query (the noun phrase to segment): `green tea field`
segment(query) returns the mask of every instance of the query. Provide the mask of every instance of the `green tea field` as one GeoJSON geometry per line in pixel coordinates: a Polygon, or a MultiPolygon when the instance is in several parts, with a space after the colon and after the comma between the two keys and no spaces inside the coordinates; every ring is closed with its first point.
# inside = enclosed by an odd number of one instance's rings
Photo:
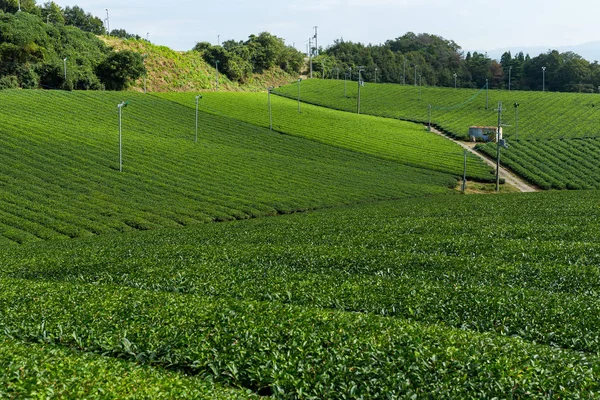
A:
{"type": "MultiPolygon", "coordinates": [[[[502,122],[505,126],[504,135],[511,147],[504,151],[503,163],[524,178],[543,189],[575,189],[600,188],[600,178],[596,172],[594,148],[600,147],[600,94],[526,92],[522,91],[479,90],[423,87],[367,83],[361,90],[361,113],[415,121],[427,124],[431,118],[432,123],[452,136],[467,140],[469,126],[496,126],[498,122],[498,102],[503,101],[502,122]],[[431,104],[431,117],[428,113],[431,104]]],[[[307,102],[346,111],[356,112],[357,102],[357,83],[346,82],[346,96],[344,96],[344,81],[330,80],[311,80],[301,83],[301,100],[307,102]]],[[[276,94],[297,99],[297,85],[293,84],[276,89],[276,94]]],[[[495,145],[486,145],[481,151],[495,158],[495,145]]]]}
{"type": "MultiPolygon", "coordinates": [[[[272,119],[273,130],[330,145],[416,167],[463,176],[463,152],[461,148],[438,136],[424,131],[422,126],[386,118],[352,115],[306,104],[302,104],[298,113],[298,102],[276,96],[271,96],[272,119]]],[[[207,93],[199,105],[201,110],[218,115],[224,114],[260,127],[269,128],[268,97],[263,93],[207,93]]],[[[467,173],[468,178],[484,182],[493,180],[492,171],[476,155],[468,154],[467,173]]],[[[195,107],[194,96],[188,93],[159,93],[160,98],[168,99],[189,107],[195,107]]]]}
{"type": "Polygon", "coordinates": [[[0,331],[5,338],[0,351],[0,367],[12,372],[2,376],[2,396],[24,397],[39,385],[63,395],[99,396],[101,387],[118,394],[135,384],[142,396],[156,391],[181,397],[206,398],[255,394],[277,398],[541,398],[593,398],[600,395],[599,318],[599,238],[598,192],[559,192],[489,196],[434,196],[291,215],[182,228],[33,243],[3,248],[0,278],[0,331]],[[25,354],[42,363],[50,357],[66,369],[38,370],[25,354]],[[107,371],[104,385],[95,377],[95,371],[107,371]]]}
{"type": "MultiPolygon", "coordinates": [[[[420,122],[427,125],[429,118],[429,106],[432,105],[431,120],[451,135],[459,138],[468,139],[468,128],[475,125],[496,126],[498,117],[497,110],[499,101],[503,102],[503,123],[511,126],[504,127],[504,135],[509,139],[523,139],[600,138],[600,94],[558,93],[523,91],[489,90],[486,97],[486,89],[461,89],[389,84],[375,84],[367,82],[361,89],[361,113],[420,122]],[[516,110],[513,103],[518,103],[518,127],[516,123],[516,110]]],[[[318,80],[301,81],[301,100],[305,102],[356,113],[357,109],[357,82],[346,82],[346,96],[344,96],[344,80],[318,80]]],[[[275,88],[274,93],[294,99],[298,96],[297,83],[275,88]]]]}
{"type": "Polygon", "coordinates": [[[0,91],[0,128],[0,242],[24,242],[62,237],[79,237],[106,233],[190,225],[217,220],[227,220],[279,214],[338,205],[449,192],[448,188],[456,186],[456,176],[413,167],[361,153],[277,133],[224,116],[199,113],[199,142],[195,142],[195,111],[167,100],[135,93],[126,94],[131,104],[123,110],[123,172],[119,174],[119,138],[117,104],[125,99],[123,94],[112,93],[0,91]]]}
{"type": "MultiPolygon", "coordinates": [[[[0,398],[61,398],[320,399],[593,398],[600,397],[600,225],[600,192],[594,190],[462,196],[455,188],[462,171],[463,151],[459,146],[412,123],[321,108],[287,99],[271,95],[273,130],[269,130],[268,93],[203,93],[199,103],[197,142],[195,135],[195,93],[148,95],[132,93],[0,90],[0,398]],[[122,112],[123,171],[119,172],[119,137],[117,103],[130,100],[122,112]]],[[[466,166],[472,179],[486,182],[494,175],[477,157],[470,157],[466,166]]]]}

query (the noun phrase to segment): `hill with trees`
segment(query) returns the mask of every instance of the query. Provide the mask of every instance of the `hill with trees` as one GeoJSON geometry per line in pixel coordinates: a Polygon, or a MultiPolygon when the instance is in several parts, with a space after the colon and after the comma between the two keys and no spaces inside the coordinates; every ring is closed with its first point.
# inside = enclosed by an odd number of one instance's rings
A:
{"type": "MultiPolygon", "coordinates": [[[[452,87],[456,85],[463,88],[479,88],[485,85],[487,80],[491,88],[508,88],[510,83],[511,89],[526,90],[542,90],[543,86],[549,91],[578,92],[594,92],[600,84],[600,66],[597,61],[591,63],[573,52],[560,53],[556,49],[534,57],[521,53],[513,55],[509,52],[504,53],[499,61],[494,60],[485,54],[476,52],[464,54],[458,44],[439,36],[425,33],[417,34],[409,32],[402,36],[379,45],[366,45],[337,39],[332,46],[321,50],[313,60],[313,68],[319,76],[343,76],[346,72],[348,78],[358,79],[358,66],[364,66],[363,79],[373,82],[452,87]],[[546,67],[544,83],[542,67],[546,67]]],[[[312,52],[315,56],[318,52],[313,48],[312,52]]]]}

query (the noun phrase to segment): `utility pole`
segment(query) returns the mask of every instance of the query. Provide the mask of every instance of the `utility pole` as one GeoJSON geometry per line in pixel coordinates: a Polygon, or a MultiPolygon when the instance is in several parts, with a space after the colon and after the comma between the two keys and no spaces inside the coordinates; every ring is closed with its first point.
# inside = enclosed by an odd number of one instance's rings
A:
{"type": "Polygon", "coordinates": [[[313,53],[312,42],[312,38],[309,38],[309,54],[310,72],[310,76],[311,80],[313,76],[313,72],[312,57],[313,53]]]}
{"type": "Polygon", "coordinates": [[[314,31],[315,31],[314,35],[315,43],[315,55],[317,56],[319,55],[318,40],[318,26],[314,26],[314,31]]]}
{"type": "Polygon", "coordinates": [[[215,61],[216,73],[216,91],[220,90],[219,89],[219,70],[218,68],[219,60],[217,60],[215,61]]]}
{"type": "Polygon", "coordinates": [[[544,67],[546,66],[542,67],[543,75],[543,92],[545,92],[545,75],[546,67],[544,67]]]}
{"type": "MultiPolygon", "coordinates": [[[[144,70],[143,82],[144,86],[144,94],[147,94],[147,85],[146,87],[147,72],[148,71],[144,70]]],[[[142,56],[144,65],[145,67],[146,60],[148,56],[148,54],[143,54],[142,56]]]]}
{"type": "Polygon", "coordinates": [[[358,87],[357,107],[357,114],[360,114],[361,87],[363,83],[362,80],[362,76],[361,74],[363,70],[364,72],[364,66],[359,66],[359,70],[358,87]]]}
{"type": "Polygon", "coordinates": [[[467,151],[465,148],[464,153],[464,164],[463,173],[462,192],[464,193],[466,189],[466,178],[467,160],[467,151]]]}
{"type": "Polygon", "coordinates": [[[345,73],[344,74],[344,96],[346,99],[347,95],[347,75],[349,74],[345,73]]]}
{"type": "Polygon", "coordinates": [[[456,90],[457,86],[457,73],[455,73],[453,74],[454,80],[454,87],[456,90]]]}
{"type": "Polygon", "coordinates": [[[199,141],[198,140],[198,118],[199,110],[198,112],[199,99],[202,99],[202,95],[197,95],[195,98],[196,111],[195,116],[195,142],[199,141]]]}
{"type": "Polygon", "coordinates": [[[417,66],[415,63],[414,68],[414,85],[416,88],[417,84],[417,66]]]}
{"type": "Polygon", "coordinates": [[[64,65],[64,79],[65,83],[67,79],[67,66],[66,62],[68,59],[68,57],[66,57],[63,59],[64,65]]]}
{"type": "Polygon", "coordinates": [[[519,103],[514,102],[515,114],[515,139],[517,142],[518,138],[518,115],[519,103]]]}
{"type": "Polygon", "coordinates": [[[428,107],[428,131],[431,131],[431,117],[432,107],[431,103],[428,107]]]}
{"type": "Polygon", "coordinates": [[[18,12],[19,12],[23,11],[21,9],[20,0],[18,0],[18,12]]]}
{"type": "Polygon", "coordinates": [[[298,84],[298,113],[302,112],[300,110],[300,84],[302,80],[302,78],[298,78],[297,82],[298,84]]]}
{"type": "Polygon", "coordinates": [[[122,108],[126,107],[129,103],[129,101],[124,101],[117,105],[118,109],[119,121],[119,170],[121,173],[123,169],[122,166],[122,108]]]}
{"type": "Polygon", "coordinates": [[[110,28],[109,15],[109,11],[108,9],[104,9],[106,10],[106,15],[107,31],[107,35],[110,36],[110,28]]]}
{"type": "Polygon", "coordinates": [[[486,110],[488,110],[489,106],[489,95],[488,91],[489,87],[489,82],[487,78],[486,81],[486,110]]]}
{"type": "Polygon", "coordinates": [[[501,119],[502,113],[502,100],[498,104],[498,119],[496,139],[497,145],[497,150],[496,173],[496,192],[499,192],[499,187],[500,179],[499,175],[500,159],[500,149],[501,133],[502,123],[501,119]]]}
{"type": "Polygon", "coordinates": [[[271,98],[271,91],[272,91],[274,87],[273,86],[269,86],[271,87],[268,87],[268,100],[269,118],[269,125],[271,132],[272,130],[272,117],[271,98]]]}

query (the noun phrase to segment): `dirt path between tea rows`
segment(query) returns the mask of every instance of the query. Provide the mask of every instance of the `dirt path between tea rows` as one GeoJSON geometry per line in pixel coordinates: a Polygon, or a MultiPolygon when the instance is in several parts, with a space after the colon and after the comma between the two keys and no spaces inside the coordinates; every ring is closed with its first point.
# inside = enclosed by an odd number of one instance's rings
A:
{"type": "MultiPolygon", "coordinates": [[[[537,192],[539,190],[509,170],[501,166],[500,169],[500,177],[505,179],[506,184],[515,187],[522,192],[537,192]]],[[[496,161],[488,158],[474,149],[476,143],[472,143],[460,141],[451,138],[432,127],[430,131],[445,138],[452,141],[467,150],[481,158],[484,162],[495,169],[496,167],[496,161]]]]}

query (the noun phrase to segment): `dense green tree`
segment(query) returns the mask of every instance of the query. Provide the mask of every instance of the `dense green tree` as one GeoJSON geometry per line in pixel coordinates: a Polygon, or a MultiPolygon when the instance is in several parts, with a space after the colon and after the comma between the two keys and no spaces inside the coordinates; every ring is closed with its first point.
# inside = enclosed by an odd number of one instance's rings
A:
{"type": "MultiPolygon", "coordinates": [[[[21,11],[29,13],[36,15],[40,15],[40,11],[36,4],[36,0],[20,0],[21,11]]],[[[9,13],[16,13],[18,10],[19,0],[0,0],[0,10],[9,13]]]]}
{"type": "Polygon", "coordinates": [[[227,75],[229,79],[241,82],[245,82],[254,73],[258,73],[278,67],[289,73],[299,73],[303,65],[303,55],[292,47],[286,46],[283,40],[266,32],[256,35],[251,35],[247,41],[241,41],[227,40],[220,46],[214,46],[206,42],[198,42],[193,49],[201,53],[205,61],[214,67],[218,61],[219,71],[227,75]]]}
{"type": "Polygon", "coordinates": [[[45,3],[41,9],[41,18],[49,23],[65,24],[64,10],[54,2],[50,1],[45,3]]]}
{"type": "Polygon", "coordinates": [[[133,51],[125,50],[118,52],[113,52],[101,63],[97,66],[97,75],[108,90],[121,90],[127,87],[130,82],[144,75],[146,71],[142,55],[133,51]]]}
{"type": "Polygon", "coordinates": [[[73,7],[65,7],[64,14],[65,24],[74,26],[84,31],[93,33],[97,35],[105,34],[105,29],[101,18],[95,17],[89,13],[85,13],[83,9],[78,6],[73,7]]]}

